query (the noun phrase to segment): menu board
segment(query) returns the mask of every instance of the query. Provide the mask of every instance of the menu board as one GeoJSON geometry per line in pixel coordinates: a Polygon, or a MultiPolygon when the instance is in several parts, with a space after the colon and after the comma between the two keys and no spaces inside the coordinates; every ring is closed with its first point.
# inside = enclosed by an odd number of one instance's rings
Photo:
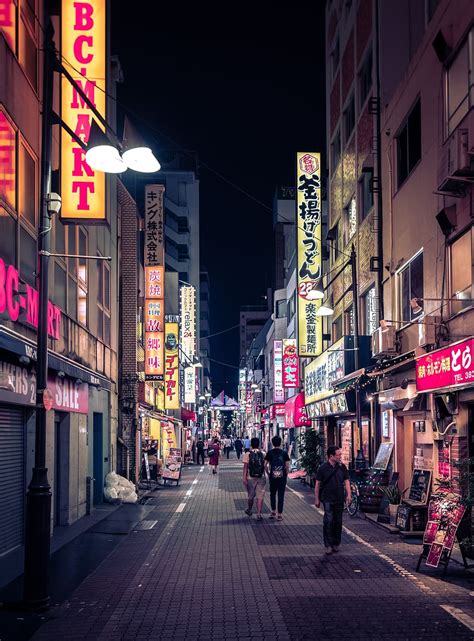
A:
{"type": "Polygon", "coordinates": [[[398,508],[396,520],[396,527],[403,531],[407,530],[409,525],[409,521],[411,512],[411,507],[402,503],[398,508]]]}
{"type": "Polygon", "coordinates": [[[448,560],[452,550],[456,537],[456,533],[465,512],[465,507],[460,496],[450,493],[440,493],[431,499],[428,508],[428,522],[426,526],[423,539],[424,549],[424,553],[426,557],[426,565],[437,568],[441,560],[448,560]]]}
{"type": "Polygon", "coordinates": [[[380,444],[373,466],[373,468],[377,469],[386,470],[388,466],[393,449],[393,443],[389,442],[385,442],[380,444]]]}
{"type": "Polygon", "coordinates": [[[162,473],[162,478],[172,480],[179,481],[181,473],[181,468],[182,464],[181,461],[181,457],[169,455],[165,460],[162,473]]]}
{"type": "Polygon", "coordinates": [[[432,472],[428,470],[414,469],[408,499],[418,503],[426,504],[429,496],[432,472]]]}

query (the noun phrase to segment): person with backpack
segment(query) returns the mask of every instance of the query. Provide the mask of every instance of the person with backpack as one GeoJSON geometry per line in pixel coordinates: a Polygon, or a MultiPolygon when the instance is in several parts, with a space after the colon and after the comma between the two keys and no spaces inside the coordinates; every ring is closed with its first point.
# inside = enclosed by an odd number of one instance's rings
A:
{"type": "Polygon", "coordinates": [[[344,507],[344,500],[348,506],[351,501],[351,492],[348,469],[341,461],[342,449],[333,445],[328,447],[327,452],[328,461],[320,465],[317,471],[315,487],[315,505],[318,509],[322,501],[324,509],[323,530],[324,543],[326,554],[337,553],[341,542],[342,526],[342,519],[344,507]]]}
{"type": "Polygon", "coordinates": [[[257,520],[262,520],[262,509],[266,486],[265,471],[265,454],[260,448],[260,443],[259,438],[255,437],[251,439],[249,451],[244,453],[243,460],[243,482],[247,490],[248,498],[248,506],[245,512],[250,518],[252,515],[252,510],[255,498],[257,501],[257,520]]]}
{"type": "Polygon", "coordinates": [[[217,437],[215,437],[212,444],[208,450],[209,461],[209,465],[212,466],[212,474],[217,474],[217,468],[219,461],[220,450],[219,441],[217,437]]]}
{"type": "Polygon", "coordinates": [[[204,446],[205,448],[204,442],[200,436],[196,444],[197,460],[197,464],[199,465],[201,460],[201,464],[204,465],[205,456],[204,453],[204,446]]]}
{"type": "Polygon", "coordinates": [[[281,521],[282,517],[284,500],[284,495],[286,487],[290,461],[288,454],[281,447],[282,440],[280,436],[276,435],[272,439],[273,448],[265,455],[265,466],[269,478],[270,488],[271,513],[269,518],[281,521]],[[276,499],[278,493],[278,510],[276,513],[276,499]]]}

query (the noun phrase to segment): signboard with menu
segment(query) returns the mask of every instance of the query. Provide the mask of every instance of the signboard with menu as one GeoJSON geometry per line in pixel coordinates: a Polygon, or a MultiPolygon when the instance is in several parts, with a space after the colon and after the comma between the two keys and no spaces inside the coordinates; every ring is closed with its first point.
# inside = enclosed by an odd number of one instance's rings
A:
{"type": "Polygon", "coordinates": [[[464,385],[474,383],[474,337],[453,344],[448,347],[433,351],[418,358],[416,364],[416,385],[418,393],[440,389],[455,388],[464,385]]]}
{"type": "Polygon", "coordinates": [[[294,388],[299,387],[299,360],[296,339],[283,339],[283,353],[282,357],[283,361],[283,366],[282,370],[283,378],[283,387],[290,388],[294,388]]]}
{"type": "Polygon", "coordinates": [[[423,551],[420,558],[425,557],[427,566],[436,567],[441,563],[447,563],[450,557],[458,529],[465,512],[465,507],[460,496],[452,493],[444,493],[440,492],[430,500],[428,508],[428,521],[425,530],[423,540],[423,551]]]}

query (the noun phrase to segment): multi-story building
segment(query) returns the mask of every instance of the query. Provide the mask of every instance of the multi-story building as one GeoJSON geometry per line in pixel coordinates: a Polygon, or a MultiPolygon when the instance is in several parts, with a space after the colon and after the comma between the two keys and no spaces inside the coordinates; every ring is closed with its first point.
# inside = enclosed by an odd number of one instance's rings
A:
{"type": "MultiPolygon", "coordinates": [[[[37,248],[40,211],[41,152],[42,73],[43,3],[7,3],[2,4],[0,15],[0,233],[1,312],[0,329],[0,481],[2,485],[2,504],[0,510],[0,553],[2,568],[2,582],[19,572],[23,555],[26,488],[30,481],[35,452],[36,348],[38,317],[38,257],[37,248]]],[[[69,525],[102,501],[104,476],[116,466],[117,446],[118,266],[117,195],[115,178],[104,178],[108,196],[100,204],[100,212],[106,214],[102,226],[88,225],[87,219],[66,221],[62,216],[67,213],[66,199],[83,198],[84,190],[62,193],[63,207],[60,216],[53,216],[50,233],[52,257],[49,266],[49,388],[52,393],[52,409],[47,412],[46,462],[52,493],[51,527],[69,525]],[[110,262],[99,258],[111,256],[110,262]],[[82,256],[98,257],[91,260],[82,256]]],[[[56,175],[60,166],[59,143],[55,136],[51,159],[53,171],[52,191],[61,191],[56,175]]],[[[63,47],[72,27],[59,16],[53,16],[58,50],[60,46],[59,27],[63,30],[63,47]]],[[[104,59],[111,93],[116,70],[105,50],[95,52],[104,59]]],[[[113,125],[113,110],[107,105],[106,116],[113,125]]]]}
{"type": "Polygon", "coordinates": [[[211,343],[207,336],[211,335],[210,324],[210,283],[208,270],[202,267],[200,274],[200,359],[202,366],[201,377],[202,375],[202,384],[201,391],[211,390],[211,369],[210,365],[211,343]]]}
{"type": "Polygon", "coordinates": [[[240,309],[240,327],[239,331],[240,343],[240,357],[241,361],[245,360],[246,354],[251,344],[253,339],[260,331],[272,313],[272,290],[268,288],[266,298],[266,305],[261,305],[245,306],[240,309]]]}

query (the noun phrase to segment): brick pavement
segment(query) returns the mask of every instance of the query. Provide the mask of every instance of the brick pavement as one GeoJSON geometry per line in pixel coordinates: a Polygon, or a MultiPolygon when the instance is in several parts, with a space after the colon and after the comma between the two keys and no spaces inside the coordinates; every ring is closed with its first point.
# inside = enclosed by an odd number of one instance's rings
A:
{"type": "Polygon", "coordinates": [[[287,491],[284,522],[258,521],[243,514],[245,495],[241,480],[241,464],[232,459],[223,463],[216,477],[197,467],[185,470],[180,488],[171,487],[157,491],[153,509],[146,514],[146,521],[158,521],[152,529],[134,529],[35,634],[34,641],[77,640],[117,641],[195,639],[269,639],[280,641],[319,639],[385,640],[436,639],[465,641],[474,639],[474,634],[439,606],[451,603],[467,612],[472,596],[461,582],[441,581],[436,577],[412,574],[418,550],[360,519],[346,521],[354,535],[345,530],[340,554],[327,557],[322,554],[322,517],[310,504],[310,492],[298,484],[293,486],[299,494],[287,491]]]}

